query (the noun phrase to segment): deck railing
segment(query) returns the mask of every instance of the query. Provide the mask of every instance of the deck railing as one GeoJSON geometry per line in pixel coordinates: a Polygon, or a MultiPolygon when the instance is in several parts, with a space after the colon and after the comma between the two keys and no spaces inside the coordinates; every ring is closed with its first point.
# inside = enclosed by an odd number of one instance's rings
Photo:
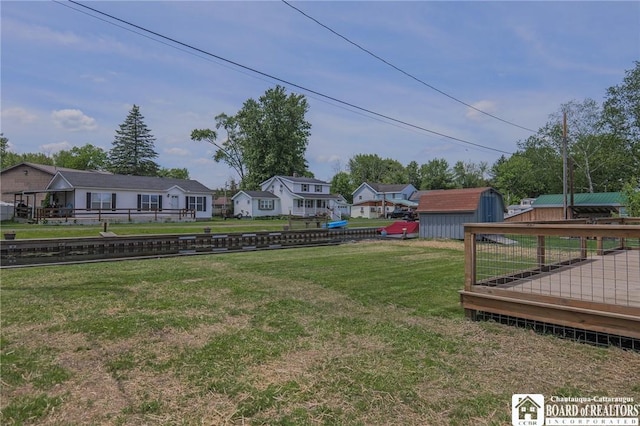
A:
{"type": "Polygon", "coordinates": [[[640,226],[613,224],[575,224],[470,224],[465,226],[465,285],[461,295],[462,304],[469,316],[487,312],[586,329],[640,338],[640,226]]]}

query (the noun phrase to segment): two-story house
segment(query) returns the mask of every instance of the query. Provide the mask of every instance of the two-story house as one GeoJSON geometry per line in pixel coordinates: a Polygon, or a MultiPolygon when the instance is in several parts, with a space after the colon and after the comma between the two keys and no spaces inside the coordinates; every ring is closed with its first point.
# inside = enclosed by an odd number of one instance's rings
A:
{"type": "Polygon", "coordinates": [[[234,209],[234,216],[250,216],[254,217],[287,215],[298,216],[316,216],[325,215],[334,220],[339,220],[342,216],[348,214],[348,205],[342,195],[330,193],[330,183],[313,178],[293,176],[275,176],[261,183],[261,191],[240,191],[232,198],[234,209]]]}
{"type": "Polygon", "coordinates": [[[410,209],[417,207],[418,203],[410,200],[411,196],[418,190],[411,184],[384,184],[364,182],[353,193],[353,204],[351,207],[351,217],[361,217],[370,218],[385,217],[397,207],[410,209]]]}

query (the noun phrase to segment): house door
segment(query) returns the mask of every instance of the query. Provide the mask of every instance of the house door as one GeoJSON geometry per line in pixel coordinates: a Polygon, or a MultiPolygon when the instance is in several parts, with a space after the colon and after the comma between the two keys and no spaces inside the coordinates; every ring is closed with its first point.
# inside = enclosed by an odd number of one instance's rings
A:
{"type": "Polygon", "coordinates": [[[179,208],[178,201],[178,196],[176,195],[170,195],[170,208],[176,210],[179,208]]]}

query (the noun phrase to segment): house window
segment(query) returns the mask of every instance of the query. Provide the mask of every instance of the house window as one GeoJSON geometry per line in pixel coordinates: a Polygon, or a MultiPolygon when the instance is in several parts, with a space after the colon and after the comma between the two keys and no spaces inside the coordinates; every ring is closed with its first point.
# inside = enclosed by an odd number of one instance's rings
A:
{"type": "Polygon", "coordinates": [[[186,208],[192,210],[200,212],[206,212],[206,196],[186,196],[186,208]]]}
{"type": "Polygon", "coordinates": [[[309,185],[307,184],[302,184],[301,187],[302,192],[309,192],[309,185]]]}
{"type": "Polygon", "coordinates": [[[305,200],[305,208],[313,208],[314,206],[314,200],[305,200]]]}
{"type": "Polygon", "coordinates": [[[315,185],[315,192],[320,192],[321,194],[322,190],[322,185],[315,185]]]}
{"type": "Polygon", "coordinates": [[[90,209],[112,209],[112,193],[91,193],[91,202],[90,209]]]}
{"type": "Polygon", "coordinates": [[[326,206],[326,201],[324,200],[317,200],[316,204],[317,208],[325,208],[326,206]]]}
{"type": "Polygon", "coordinates": [[[364,214],[364,209],[362,206],[360,209],[360,213],[363,214],[364,214]]]}
{"type": "Polygon", "coordinates": [[[357,198],[360,200],[362,200],[362,195],[361,195],[357,198]]]}
{"type": "Polygon", "coordinates": [[[139,210],[146,211],[153,211],[161,209],[160,201],[161,197],[155,194],[139,194],[139,210]]]}
{"type": "Polygon", "coordinates": [[[258,205],[259,210],[273,210],[274,208],[274,200],[272,199],[260,199],[259,202],[259,207],[258,205]]]}

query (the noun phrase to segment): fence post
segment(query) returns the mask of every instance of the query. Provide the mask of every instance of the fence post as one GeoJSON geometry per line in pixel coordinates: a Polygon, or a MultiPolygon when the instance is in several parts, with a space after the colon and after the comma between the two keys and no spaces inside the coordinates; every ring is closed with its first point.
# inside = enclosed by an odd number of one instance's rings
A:
{"type": "Polygon", "coordinates": [[[465,262],[465,291],[471,291],[472,286],[476,284],[476,234],[465,227],[464,236],[465,262]]]}
{"type": "Polygon", "coordinates": [[[545,237],[544,235],[540,235],[538,236],[537,237],[537,253],[538,265],[539,269],[544,267],[546,262],[545,241],[545,237]]]}
{"type": "Polygon", "coordinates": [[[603,243],[603,239],[601,236],[597,236],[596,239],[596,244],[597,254],[598,256],[602,256],[604,254],[603,243]]]}

